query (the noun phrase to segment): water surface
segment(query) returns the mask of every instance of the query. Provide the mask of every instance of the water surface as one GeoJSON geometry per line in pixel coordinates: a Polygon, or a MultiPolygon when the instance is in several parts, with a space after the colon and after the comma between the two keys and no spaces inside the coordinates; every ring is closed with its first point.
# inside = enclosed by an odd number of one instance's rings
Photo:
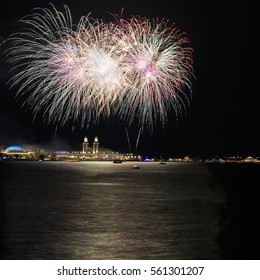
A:
{"type": "Polygon", "coordinates": [[[228,200],[226,191],[222,184],[204,163],[169,163],[162,165],[158,163],[137,163],[141,169],[132,169],[133,163],[127,162],[120,164],[115,164],[111,162],[59,162],[1,161],[0,165],[1,175],[1,210],[2,214],[1,223],[1,259],[152,259],[221,259],[229,257],[228,250],[221,242],[221,237],[225,228],[228,200]]]}

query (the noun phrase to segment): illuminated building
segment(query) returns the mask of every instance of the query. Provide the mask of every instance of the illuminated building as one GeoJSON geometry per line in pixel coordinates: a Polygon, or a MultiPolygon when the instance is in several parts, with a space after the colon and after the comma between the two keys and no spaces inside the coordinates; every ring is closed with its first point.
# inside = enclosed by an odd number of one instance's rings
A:
{"type": "Polygon", "coordinates": [[[88,139],[85,135],[84,140],[82,146],[83,149],[82,150],[83,153],[87,153],[89,145],[88,140],[88,139]]]}
{"type": "Polygon", "coordinates": [[[93,154],[97,154],[99,150],[99,145],[98,138],[97,135],[94,139],[93,146],[93,152],[92,150],[93,154]]]}
{"type": "Polygon", "coordinates": [[[112,161],[116,160],[129,161],[139,160],[142,158],[139,156],[135,156],[132,154],[122,154],[113,151],[107,148],[100,146],[100,144],[97,135],[94,139],[92,148],[90,147],[89,142],[87,137],[85,136],[83,140],[82,147],[82,151],[51,150],[46,150],[42,148],[29,146],[24,148],[17,146],[1,147],[0,154],[0,159],[7,160],[41,160],[48,161],[46,160],[69,161],[112,161]]]}
{"type": "Polygon", "coordinates": [[[4,149],[1,149],[2,158],[5,159],[19,159],[23,160],[24,159],[31,160],[35,159],[35,153],[32,149],[26,150],[19,146],[10,146],[4,149]]]}

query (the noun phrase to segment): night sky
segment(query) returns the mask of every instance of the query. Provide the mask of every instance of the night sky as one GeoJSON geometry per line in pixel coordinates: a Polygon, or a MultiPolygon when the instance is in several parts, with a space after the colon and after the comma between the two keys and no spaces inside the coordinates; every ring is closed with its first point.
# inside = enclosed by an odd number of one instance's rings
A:
{"type": "MultiPolygon", "coordinates": [[[[159,125],[155,129],[153,134],[145,133],[141,136],[137,151],[144,155],[172,157],[189,155],[193,157],[230,156],[236,155],[245,156],[259,156],[259,129],[258,80],[256,76],[256,45],[255,6],[252,0],[234,4],[229,1],[162,0],[158,1],[139,0],[123,1],[108,0],[82,1],[69,1],[51,1],[57,9],[63,11],[62,3],[68,5],[72,15],[73,23],[77,24],[80,17],[91,13],[93,17],[106,21],[112,20],[110,13],[120,14],[123,7],[125,18],[132,15],[140,15],[151,19],[155,17],[168,19],[178,27],[181,31],[186,32],[194,52],[194,73],[197,79],[193,81],[193,90],[191,103],[187,110],[186,114],[177,121],[174,115],[170,116],[167,126],[163,128],[159,125]]],[[[25,112],[14,98],[17,88],[10,90],[6,83],[11,76],[8,72],[9,68],[3,54],[5,48],[1,47],[0,78],[0,146],[19,145],[27,144],[42,146],[51,146],[58,150],[64,148],[80,150],[83,137],[87,134],[91,142],[97,134],[101,145],[120,152],[129,152],[127,139],[123,121],[117,120],[102,122],[98,125],[91,125],[88,129],[77,127],[73,130],[69,127],[58,130],[55,135],[55,128],[44,124],[39,117],[33,124],[33,117],[31,112],[25,112]]],[[[44,8],[49,7],[49,1],[29,1],[25,0],[16,2],[8,1],[1,10],[0,23],[0,37],[2,42],[10,34],[20,30],[17,22],[20,18],[28,14],[36,7],[44,8]]],[[[128,129],[133,148],[138,134],[138,128],[134,125],[128,129]]]]}

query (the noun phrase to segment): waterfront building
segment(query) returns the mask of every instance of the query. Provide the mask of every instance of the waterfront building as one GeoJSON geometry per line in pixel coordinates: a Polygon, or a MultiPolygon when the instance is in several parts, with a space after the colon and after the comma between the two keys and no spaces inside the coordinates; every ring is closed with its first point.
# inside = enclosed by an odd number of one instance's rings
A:
{"type": "Polygon", "coordinates": [[[35,158],[35,151],[31,149],[26,150],[19,146],[8,146],[10,147],[2,148],[1,150],[1,154],[3,159],[8,159],[19,160],[17,159],[24,160],[34,160],[35,158]]]}
{"type": "Polygon", "coordinates": [[[93,154],[97,154],[99,151],[99,143],[97,135],[94,139],[93,146],[93,151],[92,149],[93,154]]]}
{"type": "Polygon", "coordinates": [[[18,146],[12,146],[6,147],[2,146],[0,152],[0,159],[7,160],[42,160],[73,161],[112,161],[116,160],[129,161],[141,160],[141,156],[130,154],[122,154],[104,147],[100,146],[100,144],[97,136],[95,137],[91,149],[88,139],[86,135],[83,140],[82,147],[81,151],[55,150],[48,150],[41,148],[33,146],[22,147],[18,146]]]}
{"type": "Polygon", "coordinates": [[[85,135],[82,146],[82,151],[83,153],[87,153],[89,146],[89,144],[88,139],[85,135]]]}

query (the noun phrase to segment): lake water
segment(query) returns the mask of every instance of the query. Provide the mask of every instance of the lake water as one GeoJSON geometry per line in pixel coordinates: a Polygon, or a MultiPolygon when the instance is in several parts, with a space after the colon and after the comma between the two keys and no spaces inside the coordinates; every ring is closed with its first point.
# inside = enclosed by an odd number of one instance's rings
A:
{"type": "MultiPolygon", "coordinates": [[[[258,258],[259,233],[255,216],[248,210],[255,212],[259,210],[259,206],[251,207],[255,204],[260,205],[253,192],[250,198],[240,192],[244,185],[239,185],[236,191],[236,184],[230,183],[233,179],[226,174],[240,174],[244,172],[230,171],[223,165],[216,168],[204,163],[169,163],[162,165],[158,163],[136,163],[141,169],[131,169],[134,163],[128,162],[117,164],[110,162],[66,162],[0,161],[1,228],[0,233],[1,259],[68,259],[72,260],[131,259],[234,259],[258,258]]],[[[256,188],[248,185],[249,192],[256,188]]],[[[249,180],[244,183],[254,184],[249,180]]],[[[248,176],[246,170],[244,177],[248,176]]]]}

